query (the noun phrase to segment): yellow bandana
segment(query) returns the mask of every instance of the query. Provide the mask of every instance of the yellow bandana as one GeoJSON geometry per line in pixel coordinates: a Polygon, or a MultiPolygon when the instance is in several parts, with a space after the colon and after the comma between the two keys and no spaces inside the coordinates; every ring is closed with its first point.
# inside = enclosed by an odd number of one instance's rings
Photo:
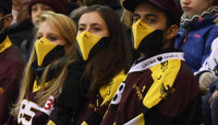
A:
{"type": "Polygon", "coordinates": [[[134,40],[134,48],[137,50],[138,49],[141,42],[145,37],[154,31],[155,31],[155,29],[151,27],[139,19],[136,23],[133,24],[132,28],[134,40]]]}
{"type": "Polygon", "coordinates": [[[90,53],[93,47],[99,42],[102,37],[94,35],[94,34],[84,31],[85,32],[83,32],[79,35],[77,37],[77,41],[79,48],[79,50],[82,56],[85,61],[88,60],[89,56],[90,53]]]}

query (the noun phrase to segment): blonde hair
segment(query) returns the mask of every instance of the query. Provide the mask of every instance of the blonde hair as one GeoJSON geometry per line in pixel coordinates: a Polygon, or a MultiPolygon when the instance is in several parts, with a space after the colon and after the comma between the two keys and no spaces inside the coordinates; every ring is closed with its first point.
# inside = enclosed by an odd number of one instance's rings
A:
{"type": "Polygon", "coordinates": [[[123,10],[122,17],[121,18],[121,22],[129,29],[131,29],[132,25],[132,22],[133,12],[129,11],[124,8],[122,4],[123,0],[120,0],[120,5],[122,6],[123,10]]]}
{"type": "MultiPolygon", "coordinates": [[[[76,32],[76,25],[72,19],[62,14],[55,13],[50,11],[48,11],[43,14],[42,14],[40,19],[40,23],[42,23],[46,21],[56,30],[57,30],[59,34],[63,37],[70,49],[68,53],[69,54],[70,54],[67,60],[67,62],[69,62],[73,60],[73,55],[75,55],[76,32]]],[[[67,65],[64,66],[60,72],[61,72],[58,77],[54,80],[50,81],[50,84],[47,86],[45,86],[47,75],[51,66],[51,64],[56,64],[57,62],[58,61],[54,61],[48,65],[45,69],[42,75],[42,87],[43,88],[38,91],[36,96],[36,100],[41,100],[36,102],[39,106],[43,106],[46,102],[48,98],[52,95],[56,97],[60,94],[59,91],[62,87],[64,83],[63,81],[67,75],[67,65]]],[[[16,107],[19,107],[22,101],[32,90],[35,77],[34,73],[32,69],[32,64],[36,59],[35,49],[33,47],[30,58],[25,69],[21,83],[19,96],[17,102],[13,105],[14,109],[12,111],[12,115],[17,117],[18,111],[16,107]]]]}
{"type": "Polygon", "coordinates": [[[132,25],[132,21],[133,13],[125,9],[124,8],[123,13],[121,18],[121,22],[123,22],[125,26],[129,29],[131,29],[132,25]]]}

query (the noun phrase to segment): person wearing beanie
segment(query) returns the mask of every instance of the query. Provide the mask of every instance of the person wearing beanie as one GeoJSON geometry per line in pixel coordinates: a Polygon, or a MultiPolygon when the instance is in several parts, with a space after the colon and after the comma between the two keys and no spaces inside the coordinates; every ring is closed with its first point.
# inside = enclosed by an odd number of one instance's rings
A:
{"type": "Polygon", "coordinates": [[[53,11],[57,13],[67,14],[68,9],[67,11],[68,1],[66,0],[30,0],[28,7],[29,14],[31,15],[33,23],[37,29],[38,25],[38,21],[40,16],[43,12],[48,10],[53,11]]]}
{"type": "Polygon", "coordinates": [[[122,4],[124,8],[132,12],[133,12],[133,22],[132,29],[134,41],[133,42],[134,48],[141,54],[140,58],[136,60],[118,89],[110,104],[110,106],[101,121],[101,125],[113,125],[111,124],[122,125],[124,124],[129,125],[199,125],[201,116],[201,101],[198,84],[196,79],[189,67],[186,65],[183,52],[173,49],[174,41],[178,30],[181,12],[175,0],[123,0],[122,4]]]}
{"type": "Polygon", "coordinates": [[[12,1],[10,0],[0,0],[0,101],[1,99],[0,108],[0,123],[1,125],[5,124],[6,120],[9,116],[12,103],[14,103],[17,98],[17,96],[19,89],[18,89],[23,71],[26,63],[20,51],[16,46],[11,43],[13,43],[9,37],[8,36],[8,28],[10,25],[13,19],[13,17],[11,13],[12,11],[12,1]]]}

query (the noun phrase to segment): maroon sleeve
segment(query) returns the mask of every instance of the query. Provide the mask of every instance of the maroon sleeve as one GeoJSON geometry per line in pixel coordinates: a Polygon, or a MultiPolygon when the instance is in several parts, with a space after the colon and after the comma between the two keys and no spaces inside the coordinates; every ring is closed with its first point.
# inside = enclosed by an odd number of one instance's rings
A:
{"type": "Polygon", "coordinates": [[[19,85],[22,75],[26,63],[25,61],[21,54],[16,47],[12,45],[10,48],[1,53],[0,54],[0,124],[4,124],[5,123],[10,111],[10,107],[12,103],[14,103],[17,98],[19,89],[19,85]]]}

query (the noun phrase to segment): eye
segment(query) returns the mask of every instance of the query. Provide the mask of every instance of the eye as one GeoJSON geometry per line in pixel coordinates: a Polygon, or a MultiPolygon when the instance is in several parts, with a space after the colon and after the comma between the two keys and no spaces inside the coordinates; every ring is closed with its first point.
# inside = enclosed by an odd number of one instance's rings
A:
{"type": "Polygon", "coordinates": [[[37,11],[37,7],[35,7],[33,6],[31,10],[32,12],[36,12],[37,11]]]}
{"type": "Polygon", "coordinates": [[[97,27],[96,27],[92,28],[96,31],[100,31],[102,29],[97,27]]]}
{"type": "Polygon", "coordinates": [[[157,21],[157,19],[150,17],[146,19],[146,22],[151,24],[152,23],[156,23],[157,21]]]}
{"type": "Polygon", "coordinates": [[[49,8],[43,8],[43,10],[48,11],[52,9],[49,8]]]}
{"type": "Polygon", "coordinates": [[[138,21],[139,18],[132,18],[132,22],[134,23],[138,21]]]}
{"type": "Polygon", "coordinates": [[[43,36],[37,36],[37,40],[38,40],[43,36]]]}
{"type": "Polygon", "coordinates": [[[136,15],[135,14],[132,18],[132,22],[134,23],[138,21],[139,18],[140,20],[140,16],[136,15]]]}
{"type": "Polygon", "coordinates": [[[50,36],[49,35],[48,40],[52,42],[52,41],[56,41],[57,39],[57,37],[55,36],[50,36]]]}
{"type": "Polygon", "coordinates": [[[78,30],[82,32],[83,31],[86,29],[83,27],[79,27],[78,30]]]}

